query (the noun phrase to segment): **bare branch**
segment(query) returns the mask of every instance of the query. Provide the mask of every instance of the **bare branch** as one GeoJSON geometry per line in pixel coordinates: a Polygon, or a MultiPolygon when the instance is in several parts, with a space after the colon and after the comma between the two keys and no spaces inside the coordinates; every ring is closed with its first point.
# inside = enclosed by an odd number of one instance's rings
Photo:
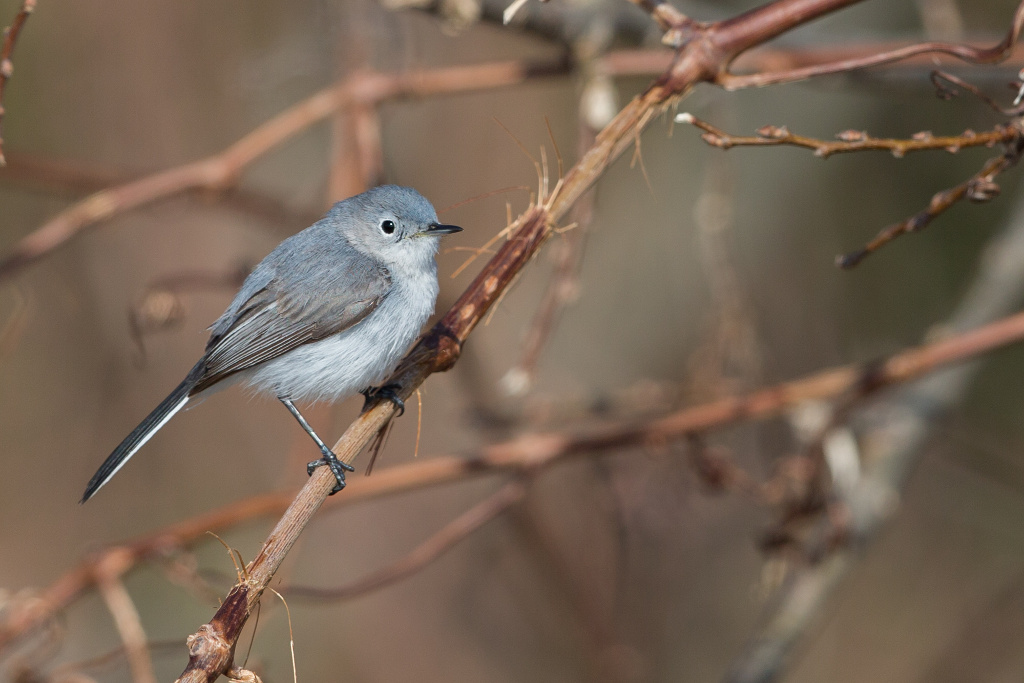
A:
{"type": "Polygon", "coordinates": [[[105,571],[102,566],[97,568],[97,584],[99,591],[114,619],[118,631],[124,644],[124,651],[129,663],[134,683],[157,683],[151,659],[146,636],[137,610],[134,603],[120,579],[118,568],[114,567],[112,573],[105,571]]]}
{"type": "Polygon", "coordinates": [[[417,572],[441,556],[460,542],[522,500],[526,496],[527,486],[523,481],[516,480],[508,484],[455,519],[398,561],[391,565],[341,587],[324,589],[301,586],[287,586],[280,588],[281,592],[293,597],[310,598],[320,601],[334,601],[343,600],[391,585],[417,572]]]}
{"type": "Polygon", "coordinates": [[[532,78],[565,73],[568,64],[561,60],[549,63],[499,62],[474,66],[418,70],[395,74],[368,72],[355,74],[336,87],[328,88],[293,106],[251,132],[220,153],[202,160],[173,168],[115,187],[98,192],[64,210],[18,242],[14,249],[0,260],[0,281],[11,276],[22,268],[58,248],[82,231],[114,216],[155,201],[193,190],[222,191],[234,185],[244,169],[263,154],[310,126],[327,118],[340,109],[358,104],[374,105],[384,101],[410,97],[488,89],[521,83],[532,78]]]}
{"type": "MultiPolygon", "coordinates": [[[[980,328],[892,356],[889,360],[866,369],[855,366],[838,368],[743,395],[688,408],[654,419],[627,425],[609,426],[578,434],[550,433],[528,434],[511,441],[488,446],[476,457],[436,457],[406,465],[384,469],[370,478],[352,480],[343,495],[330,500],[326,506],[331,509],[394,494],[501,473],[527,473],[549,467],[570,458],[679,439],[742,422],[776,417],[801,402],[837,398],[868,386],[880,387],[914,380],[937,369],[1024,340],[1024,313],[1003,319],[980,328]]],[[[102,565],[110,575],[123,575],[138,564],[207,538],[207,532],[230,528],[256,518],[280,514],[294,498],[289,492],[252,497],[164,528],[132,542],[102,550],[68,572],[36,597],[9,606],[0,625],[0,651],[50,621],[96,584],[96,567],[102,565]]],[[[756,485],[730,468],[729,477],[737,482],[739,489],[754,491],[756,485]]],[[[707,461],[700,466],[720,469],[724,464],[707,461]]]]}
{"type": "MultiPolygon", "coordinates": [[[[1024,1],[1015,10],[1010,29],[1002,41],[990,48],[978,48],[966,45],[937,41],[930,41],[873,54],[817,64],[788,70],[740,75],[733,75],[725,69],[713,80],[729,91],[752,87],[760,87],[803,80],[814,77],[845,72],[888,64],[916,56],[941,54],[948,55],[969,63],[985,64],[999,62],[1008,56],[1024,25],[1024,1]]],[[[753,12],[763,11],[767,8],[792,4],[778,1],[753,12]]],[[[805,4],[814,6],[822,3],[806,0],[805,4]]]]}
{"type": "Polygon", "coordinates": [[[759,129],[756,136],[733,136],[688,113],[681,113],[675,118],[677,122],[690,124],[704,131],[701,137],[707,144],[724,150],[740,146],[795,146],[811,149],[816,157],[827,158],[835,154],[873,150],[889,151],[895,158],[901,158],[911,152],[931,150],[943,150],[954,154],[964,148],[983,146],[990,148],[1000,143],[1009,145],[1022,137],[1021,123],[1017,121],[1004,125],[998,125],[992,130],[979,133],[969,130],[958,136],[935,136],[928,132],[917,133],[909,139],[874,138],[861,131],[845,131],[837,134],[837,140],[827,141],[794,134],[784,126],[765,126],[759,129]]]}
{"type": "Polygon", "coordinates": [[[836,263],[840,268],[848,269],[856,266],[869,255],[903,234],[920,231],[926,227],[938,216],[965,198],[978,202],[984,202],[998,196],[1000,189],[994,181],[995,177],[1017,163],[1022,152],[1019,141],[1014,148],[1003,155],[989,160],[979,172],[966,181],[954,187],[935,194],[932,198],[927,208],[912,216],[883,230],[871,241],[859,250],[837,257],[836,263]]]}
{"type": "Polygon", "coordinates": [[[757,137],[731,136],[687,112],[676,116],[677,121],[691,124],[703,130],[702,139],[710,145],[724,149],[740,146],[772,146],[785,145],[803,147],[813,150],[815,155],[824,158],[834,154],[870,150],[885,150],[899,158],[909,152],[939,149],[954,153],[965,147],[991,147],[998,143],[1006,146],[1006,153],[988,161],[979,172],[963,183],[934,195],[927,208],[912,216],[883,230],[862,249],[837,257],[836,262],[839,267],[848,269],[856,266],[867,256],[903,234],[920,231],[926,227],[938,216],[966,197],[976,203],[990,200],[999,195],[999,188],[994,181],[999,174],[1016,165],[1024,148],[1024,139],[1020,121],[1016,120],[1006,125],[997,125],[993,130],[980,133],[968,130],[959,136],[934,137],[930,132],[918,133],[910,139],[877,139],[859,131],[846,131],[839,134],[837,141],[824,141],[793,134],[785,127],[765,126],[757,131],[757,137]]]}

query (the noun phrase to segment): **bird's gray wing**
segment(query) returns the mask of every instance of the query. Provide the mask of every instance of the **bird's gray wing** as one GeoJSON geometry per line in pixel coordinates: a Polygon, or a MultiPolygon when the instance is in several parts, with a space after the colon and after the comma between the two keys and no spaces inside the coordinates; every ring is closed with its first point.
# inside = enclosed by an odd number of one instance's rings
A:
{"type": "Polygon", "coordinates": [[[213,324],[204,361],[204,370],[192,393],[197,393],[231,375],[277,357],[302,345],[337,334],[360,322],[380,304],[391,288],[391,278],[386,269],[346,246],[346,250],[334,254],[304,249],[288,254],[272,253],[250,276],[224,315],[213,324]]]}

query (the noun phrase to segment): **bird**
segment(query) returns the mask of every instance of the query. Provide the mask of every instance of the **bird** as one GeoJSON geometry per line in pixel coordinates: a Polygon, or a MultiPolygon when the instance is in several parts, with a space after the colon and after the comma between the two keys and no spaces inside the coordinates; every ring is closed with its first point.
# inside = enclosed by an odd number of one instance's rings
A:
{"type": "Polygon", "coordinates": [[[360,392],[368,401],[386,398],[405,410],[394,386],[375,386],[387,377],[433,312],[439,289],[435,257],[442,236],[462,231],[462,227],[440,223],[433,205],[415,189],[385,184],[334,204],[322,219],[283,241],[252,270],[223,314],[209,327],[210,335],[203,354],[182,382],[116,447],[90,479],[80,502],[85,504],[160,429],[189,402],[235,384],[276,396],[318,446],[322,457],[306,466],[310,476],[317,467],[328,465],[337,480],[332,494],[345,487],[345,472],[353,469],[339,460],[305,420],[294,402],[336,401],[360,392]]]}

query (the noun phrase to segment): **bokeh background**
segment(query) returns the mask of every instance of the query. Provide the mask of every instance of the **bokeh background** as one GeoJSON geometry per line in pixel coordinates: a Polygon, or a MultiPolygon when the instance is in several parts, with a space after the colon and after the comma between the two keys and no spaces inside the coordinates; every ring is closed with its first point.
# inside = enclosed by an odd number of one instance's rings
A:
{"type": "MultiPolygon", "coordinates": [[[[933,192],[967,179],[992,152],[926,153],[897,160],[881,152],[822,159],[795,148],[714,150],[668,116],[643,135],[643,170],[625,154],[598,183],[576,296],[555,328],[528,393],[509,397],[500,380],[517,363],[534,314],[550,282],[552,247],[542,253],[467,346],[457,367],[425,384],[419,456],[472,454],[484,445],[534,430],[567,429],[658,413],[847,363],[868,361],[920,342],[950,315],[976,276],[985,244],[1024,223],[1014,170],[1003,176],[998,201],[956,207],[923,233],[905,237],[849,273],[835,269],[832,259],[925,205],[933,192]]],[[[230,278],[322,213],[328,201],[333,128],[321,123],[247,167],[235,192],[178,196],[104,222],[0,285],[0,609],[51,583],[91,551],[255,494],[299,488],[313,447],[278,403],[231,389],[178,416],[87,506],[76,504],[87,479],[115,444],[178,382],[204,348],[206,327],[231,299],[231,285],[191,287],[176,297],[173,323],[144,335],[142,353],[129,316],[155,283],[178,277],[230,278]]],[[[765,616],[779,562],[761,552],[758,540],[774,514],[741,494],[711,495],[693,472],[682,444],[574,460],[540,476],[522,505],[482,529],[420,572],[395,585],[343,602],[289,598],[298,672],[302,680],[421,681],[720,680],[765,616]]],[[[419,10],[392,11],[362,0],[41,3],[18,43],[2,129],[11,167],[0,171],[0,252],[94,187],[194,160],[221,150],[265,120],[361,65],[383,70],[559,56],[565,46],[516,27],[449,21],[419,10]]],[[[786,681],[1017,681],[1024,670],[1024,484],[1021,409],[1024,349],[993,353],[955,409],[935,422],[891,524],[877,537],[798,648],[786,681]]],[[[497,90],[392,103],[382,106],[383,180],[416,187],[441,208],[508,186],[537,187],[535,168],[495,118],[536,156],[554,140],[567,164],[576,158],[584,72],[497,90]]],[[[972,99],[938,100],[923,69],[904,68],[730,94],[702,87],[680,107],[738,134],[772,123],[824,139],[849,128],[887,137],[986,129],[1001,120],[972,99]]],[[[393,562],[501,484],[494,476],[323,512],[305,534],[275,584],[332,587],[393,562]]],[[[222,596],[235,577],[231,558],[212,538],[178,559],[197,568],[190,581],[173,580],[164,563],[145,565],[125,579],[150,641],[158,679],[171,681],[186,663],[184,638],[213,615],[216,598],[195,588],[200,579],[222,596]]],[[[46,636],[32,637],[4,654],[2,675],[9,680],[67,680],[65,665],[111,652],[121,642],[109,613],[95,592],[74,604],[46,636]]],[[[782,45],[827,45],[921,38],[934,2],[868,2],[795,32],[782,45]]],[[[760,477],[800,445],[789,419],[715,432],[708,440],[760,477]]],[[[247,665],[271,681],[291,677],[288,620],[277,599],[265,599],[247,665]]],[[[480,247],[505,225],[506,201],[519,213],[530,198],[521,190],[466,203],[441,216],[466,228],[448,247],[480,247]]],[[[991,42],[1005,30],[1015,5],[1008,0],[959,2],[965,33],[991,42]]],[[[470,252],[450,249],[440,255],[441,311],[462,291],[483,259],[451,278],[470,252]]],[[[415,404],[392,432],[377,468],[411,462],[416,438],[415,404]]],[[[361,406],[354,400],[310,412],[317,430],[334,440],[361,406]]],[[[273,521],[260,518],[221,535],[249,561],[273,521]]],[[[957,71],[1006,100],[1017,66],[957,71]]],[[[679,3],[698,20],[727,17],[756,2],[679,3]]],[[[76,674],[114,682],[131,679],[125,660],[117,657],[76,674]]],[[[644,88],[649,78],[627,78],[612,83],[620,104],[644,88]]],[[[621,6],[578,3],[571,8],[607,17],[621,6]]],[[[20,3],[0,0],[0,21],[10,21],[20,3]]]]}

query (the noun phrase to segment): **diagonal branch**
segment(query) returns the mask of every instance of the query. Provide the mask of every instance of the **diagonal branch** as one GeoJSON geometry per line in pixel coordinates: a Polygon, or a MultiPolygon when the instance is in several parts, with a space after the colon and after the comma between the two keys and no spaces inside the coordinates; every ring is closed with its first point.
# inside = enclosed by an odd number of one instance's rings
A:
{"type": "MultiPolygon", "coordinates": [[[[579,456],[682,439],[743,422],[773,418],[804,402],[839,398],[852,392],[909,382],[943,367],[1024,340],[1024,314],[1018,314],[962,334],[897,354],[882,363],[867,368],[856,366],[836,368],[746,394],[683,409],[658,418],[638,423],[606,426],[575,434],[555,433],[528,434],[507,442],[491,445],[474,457],[437,457],[384,470],[369,478],[352,481],[343,495],[329,500],[327,507],[333,509],[389,495],[466,480],[476,476],[537,471],[579,456]]],[[[32,599],[11,605],[0,622],[0,651],[53,619],[94,585],[100,570],[108,576],[121,576],[147,560],[165,555],[206,537],[207,532],[227,529],[256,518],[281,514],[293,499],[289,493],[276,493],[253,497],[160,529],[142,538],[97,552],[32,599]]]]}
{"type": "Polygon", "coordinates": [[[335,588],[316,588],[301,586],[280,586],[279,591],[291,597],[311,598],[320,601],[330,601],[343,600],[391,585],[415,573],[441,556],[457,544],[522,500],[527,492],[526,482],[517,479],[509,483],[452,521],[395,563],[345,585],[335,588]]]}
{"type": "Polygon", "coordinates": [[[1022,149],[1020,140],[1004,155],[988,160],[980,171],[967,180],[953,187],[935,194],[926,208],[904,220],[888,227],[879,232],[877,236],[862,248],[836,258],[836,265],[845,269],[853,268],[865,258],[901,235],[922,230],[928,226],[933,220],[959,202],[966,198],[976,202],[985,202],[997,196],[1000,192],[999,187],[994,181],[998,175],[1015,165],[1019,160],[1022,149]]]}

